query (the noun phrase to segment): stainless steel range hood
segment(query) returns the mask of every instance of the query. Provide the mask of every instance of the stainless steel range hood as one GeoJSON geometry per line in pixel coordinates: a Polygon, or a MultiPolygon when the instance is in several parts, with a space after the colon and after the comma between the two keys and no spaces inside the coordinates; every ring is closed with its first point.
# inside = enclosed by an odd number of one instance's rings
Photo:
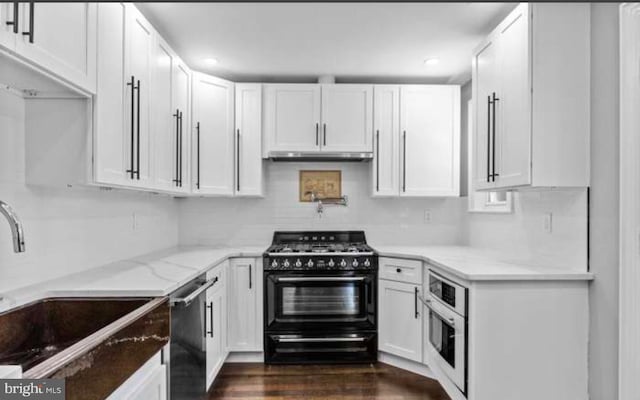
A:
{"type": "Polygon", "coordinates": [[[293,152],[277,151],[275,152],[269,152],[268,158],[274,161],[348,161],[357,162],[370,161],[373,157],[373,152],[293,152]]]}

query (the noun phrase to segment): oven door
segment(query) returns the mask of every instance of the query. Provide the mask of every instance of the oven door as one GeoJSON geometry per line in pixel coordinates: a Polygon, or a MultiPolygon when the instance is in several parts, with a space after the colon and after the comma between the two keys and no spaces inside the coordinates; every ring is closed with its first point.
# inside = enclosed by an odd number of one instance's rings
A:
{"type": "Polygon", "coordinates": [[[376,330],[376,274],[371,272],[363,273],[352,271],[326,273],[315,272],[311,275],[288,272],[273,272],[265,274],[265,329],[269,331],[310,331],[338,329],[342,331],[376,330]]]}
{"type": "Polygon", "coordinates": [[[428,309],[429,325],[428,346],[433,359],[438,366],[456,385],[464,393],[466,393],[466,331],[467,327],[465,318],[452,311],[437,300],[432,295],[424,302],[428,309]]]}

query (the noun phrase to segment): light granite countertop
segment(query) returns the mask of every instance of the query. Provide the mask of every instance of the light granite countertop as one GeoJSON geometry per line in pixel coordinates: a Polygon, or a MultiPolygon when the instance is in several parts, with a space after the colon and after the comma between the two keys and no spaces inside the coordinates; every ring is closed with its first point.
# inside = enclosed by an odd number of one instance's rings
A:
{"type": "MultiPolygon", "coordinates": [[[[176,247],[109,264],[99,267],[14,291],[0,294],[0,312],[43,298],[56,297],[152,297],[165,296],[229,258],[242,257],[261,257],[268,245],[249,247],[176,247]]],[[[499,253],[463,246],[385,246],[373,245],[374,249],[383,257],[396,257],[422,260],[462,279],[473,281],[556,280],[592,280],[594,275],[584,271],[574,271],[560,268],[542,267],[516,261],[503,259],[499,253]]]]}

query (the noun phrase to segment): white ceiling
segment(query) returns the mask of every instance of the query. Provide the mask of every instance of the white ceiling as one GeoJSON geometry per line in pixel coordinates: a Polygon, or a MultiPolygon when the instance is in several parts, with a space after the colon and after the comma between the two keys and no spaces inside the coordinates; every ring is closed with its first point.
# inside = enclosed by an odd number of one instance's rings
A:
{"type": "Polygon", "coordinates": [[[360,81],[410,83],[463,83],[470,78],[471,51],[515,5],[502,3],[139,3],[138,7],[174,49],[193,69],[238,81],[270,81],[315,82],[320,75],[334,75],[339,82],[356,82],[360,81]],[[439,57],[439,65],[426,67],[423,62],[427,57],[439,57]],[[214,67],[208,66],[202,61],[208,57],[214,57],[220,62],[214,67]]]}

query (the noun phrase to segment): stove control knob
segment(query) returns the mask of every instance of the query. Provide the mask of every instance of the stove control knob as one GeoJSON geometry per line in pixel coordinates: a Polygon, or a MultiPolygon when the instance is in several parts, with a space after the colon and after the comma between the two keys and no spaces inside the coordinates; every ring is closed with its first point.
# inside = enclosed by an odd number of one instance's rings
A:
{"type": "Polygon", "coordinates": [[[364,263],[363,263],[365,267],[370,267],[371,264],[369,259],[365,259],[364,263]]]}
{"type": "Polygon", "coordinates": [[[278,264],[277,260],[273,260],[271,264],[272,269],[273,268],[277,268],[278,264]]]}
{"type": "Polygon", "coordinates": [[[298,268],[302,266],[302,261],[301,263],[300,259],[297,259],[295,263],[295,267],[299,267],[298,268]]]}
{"type": "Polygon", "coordinates": [[[347,266],[347,263],[343,258],[340,262],[340,267],[344,267],[343,268],[347,266]]]}
{"type": "Polygon", "coordinates": [[[335,266],[335,261],[334,263],[333,259],[330,259],[328,262],[328,266],[332,268],[333,267],[335,266]]]}
{"type": "Polygon", "coordinates": [[[359,264],[357,260],[358,259],[354,259],[352,262],[352,266],[355,268],[357,268],[359,264]]]}
{"type": "Polygon", "coordinates": [[[309,259],[306,265],[310,268],[314,266],[314,262],[310,259],[309,259]]]}
{"type": "Polygon", "coordinates": [[[284,263],[283,264],[284,267],[287,268],[290,266],[290,263],[288,259],[285,259],[284,263]]]}

